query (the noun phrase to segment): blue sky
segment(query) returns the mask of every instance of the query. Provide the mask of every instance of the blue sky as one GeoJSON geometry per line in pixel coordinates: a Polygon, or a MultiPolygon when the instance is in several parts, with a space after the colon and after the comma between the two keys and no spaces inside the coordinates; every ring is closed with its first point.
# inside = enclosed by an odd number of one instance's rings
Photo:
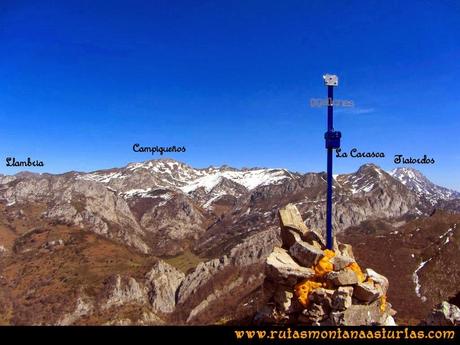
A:
{"type": "Polygon", "coordinates": [[[326,90],[322,83],[322,73],[329,72],[339,74],[341,85],[334,91],[337,98],[355,100],[355,108],[336,111],[335,128],[343,132],[342,148],[347,151],[355,147],[362,151],[385,152],[385,159],[335,159],[335,173],[350,172],[369,161],[388,169],[394,168],[393,154],[420,157],[425,154],[437,160],[434,165],[412,165],[437,183],[460,190],[460,153],[458,149],[460,98],[460,3],[454,0],[426,1],[286,1],[29,1],[3,0],[0,4],[0,173],[13,174],[15,169],[5,167],[4,159],[10,155],[22,160],[28,157],[44,161],[46,167],[32,171],[62,172],[70,170],[91,171],[159,157],[131,151],[135,142],[145,146],[186,146],[187,152],[165,155],[197,167],[214,165],[283,167],[302,172],[325,170],[324,132],[326,127],[326,110],[309,108],[309,98],[324,97],[326,90]]]}

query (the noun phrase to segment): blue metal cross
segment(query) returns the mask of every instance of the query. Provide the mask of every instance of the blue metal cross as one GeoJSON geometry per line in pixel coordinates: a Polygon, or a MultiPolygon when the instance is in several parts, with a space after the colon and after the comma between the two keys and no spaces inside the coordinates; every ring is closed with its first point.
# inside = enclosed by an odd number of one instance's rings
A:
{"type": "Polygon", "coordinates": [[[338,76],[326,74],[323,77],[328,90],[327,127],[327,131],[325,134],[325,141],[327,152],[327,184],[326,227],[326,248],[332,250],[333,248],[332,216],[332,215],[333,169],[333,149],[340,148],[341,133],[338,131],[334,131],[333,124],[333,88],[338,85],[338,76]]]}

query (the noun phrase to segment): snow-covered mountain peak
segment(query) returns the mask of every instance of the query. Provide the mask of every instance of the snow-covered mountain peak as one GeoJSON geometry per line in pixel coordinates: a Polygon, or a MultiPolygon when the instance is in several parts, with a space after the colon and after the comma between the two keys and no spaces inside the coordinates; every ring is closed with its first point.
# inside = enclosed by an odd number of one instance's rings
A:
{"type": "Polygon", "coordinates": [[[402,183],[407,187],[416,193],[420,196],[425,196],[433,204],[440,199],[446,200],[456,198],[460,198],[460,193],[456,191],[443,187],[437,185],[432,182],[427,178],[419,171],[413,168],[401,167],[402,168],[397,168],[390,171],[389,174],[398,180],[402,183]]]}
{"type": "Polygon", "coordinates": [[[130,163],[124,168],[105,170],[98,171],[86,174],[82,174],[77,178],[101,182],[107,184],[113,189],[128,195],[134,194],[129,191],[136,191],[136,196],[139,189],[166,188],[180,190],[186,194],[191,193],[202,187],[207,194],[224,180],[228,180],[238,185],[234,188],[243,188],[246,190],[251,190],[261,186],[281,183],[282,180],[294,177],[291,173],[284,169],[255,168],[249,169],[238,169],[227,166],[202,168],[196,169],[185,164],[171,159],[161,159],[159,160],[152,160],[139,163],[130,163]]]}
{"type": "Polygon", "coordinates": [[[348,174],[338,175],[335,179],[341,186],[347,189],[353,194],[363,193],[361,192],[367,193],[371,191],[378,186],[391,181],[387,181],[388,178],[392,180],[385,171],[378,166],[371,163],[362,165],[355,173],[348,174]]]}
{"type": "Polygon", "coordinates": [[[214,170],[193,181],[181,188],[184,192],[188,193],[202,187],[208,192],[212,189],[224,178],[228,179],[243,186],[248,190],[251,190],[263,185],[274,184],[291,176],[285,170],[279,169],[258,169],[256,170],[214,170]]]}

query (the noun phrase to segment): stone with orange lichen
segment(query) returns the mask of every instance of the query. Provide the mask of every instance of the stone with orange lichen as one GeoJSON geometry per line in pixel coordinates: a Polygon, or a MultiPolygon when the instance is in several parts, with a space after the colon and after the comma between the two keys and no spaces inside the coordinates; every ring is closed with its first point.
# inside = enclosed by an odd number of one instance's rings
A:
{"type": "Polygon", "coordinates": [[[365,271],[366,275],[367,275],[368,279],[372,279],[373,282],[378,284],[382,289],[383,293],[386,294],[389,286],[389,282],[387,278],[384,276],[380,274],[369,268],[368,267],[365,271]]]}
{"type": "Polygon", "coordinates": [[[353,263],[354,261],[356,261],[349,257],[341,255],[335,255],[331,260],[332,263],[335,271],[339,271],[343,269],[353,263]]]}
{"type": "Polygon", "coordinates": [[[367,282],[359,283],[354,287],[353,296],[354,297],[359,300],[363,302],[368,303],[375,301],[383,295],[383,291],[380,287],[376,286],[371,282],[369,281],[365,281],[367,282]]]}
{"type": "Polygon", "coordinates": [[[298,263],[305,267],[311,267],[317,264],[324,254],[322,250],[306,242],[299,240],[290,247],[289,252],[293,258],[297,260],[298,263]]]}
{"type": "Polygon", "coordinates": [[[296,285],[294,290],[299,302],[305,307],[309,307],[309,294],[314,290],[323,286],[321,282],[319,282],[311,280],[307,280],[305,281],[300,283],[296,285]]]}
{"type": "Polygon", "coordinates": [[[331,257],[332,259],[335,255],[334,251],[327,249],[325,250],[324,251],[324,255],[319,261],[315,267],[314,269],[316,277],[322,277],[329,272],[333,271],[333,265],[331,262],[331,257]]]}
{"type": "Polygon", "coordinates": [[[386,295],[382,295],[380,298],[380,310],[382,313],[385,312],[385,311],[387,307],[387,299],[386,295]]]}
{"type": "Polygon", "coordinates": [[[352,262],[351,264],[344,268],[355,272],[359,282],[361,283],[365,281],[365,276],[360,267],[356,262],[352,262]]]}

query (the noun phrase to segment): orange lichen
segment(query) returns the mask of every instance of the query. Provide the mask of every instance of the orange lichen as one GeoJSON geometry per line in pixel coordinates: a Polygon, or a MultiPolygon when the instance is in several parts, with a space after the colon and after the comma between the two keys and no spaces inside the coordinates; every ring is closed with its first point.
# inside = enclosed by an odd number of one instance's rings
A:
{"type": "Polygon", "coordinates": [[[308,307],[309,303],[308,297],[311,292],[318,288],[322,287],[329,288],[331,287],[330,282],[323,281],[323,276],[327,273],[333,270],[333,265],[330,261],[331,258],[335,256],[334,251],[326,249],[324,251],[324,255],[315,266],[312,267],[315,272],[315,277],[309,280],[306,280],[296,285],[294,290],[297,297],[299,301],[304,307],[308,307]]]}
{"type": "Polygon", "coordinates": [[[316,289],[323,286],[322,282],[317,282],[313,280],[307,280],[305,281],[300,283],[295,286],[295,293],[298,298],[299,302],[305,307],[308,307],[309,303],[308,297],[311,292],[316,289]]]}
{"type": "Polygon", "coordinates": [[[387,304],[387,299],[386,295],[382,295],[380,298],[380,310],[382,313],[385,312],[387,304]]]}
{"type": "Polygon", "coordinates": [[[361,269],[359,265],[355,262],[353,262],[345,268],[351,270],[355,272],[358,278],[358,280],[360,283],[364,282],[365,278],[364,274],[361,269]]]}
{"type": "Polygon", "coordinates": [[[334,251],[327,249],[325,250],[324,251],[324,256],[322,257],[314,268],[315,274],[318,277],[322,277],[327,273],[333,270],[333,265],[330,261],[330,259],[334,257],[335,255],[334,251]]]}

